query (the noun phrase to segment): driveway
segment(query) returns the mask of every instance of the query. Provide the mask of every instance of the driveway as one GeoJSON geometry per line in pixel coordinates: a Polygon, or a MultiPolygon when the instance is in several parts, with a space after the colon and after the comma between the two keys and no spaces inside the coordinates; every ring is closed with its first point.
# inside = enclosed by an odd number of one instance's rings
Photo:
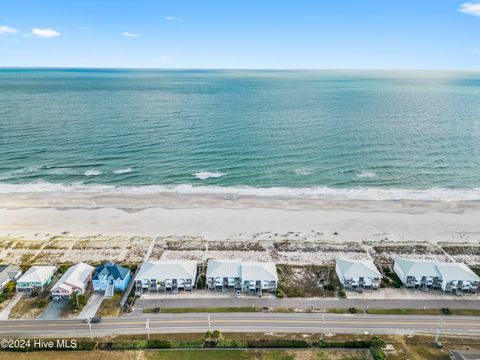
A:
{"type": "Polygon", "coordinates": [[[102,302],[104,298],[104,294],[102,293],[97,292],[93,292],[89,299],[87,303],[79,315],[78,318],[83,319],[89,318],[95,316],[96,313],[102,302]]]}
{"type": "Polygon", "coordinates": [[[17,292],[13,299],[9,302],[5,308],[0,311],[0,320],[7,320],[9,316],[10,312],[15,305],[19,302],[25,293],[21,292],[17,292]]]}
{"type": "Polygon", "coordinates": [[[61,319],[61,314],[63,309],[67,304],[69,300],[67,299],[61,299],[57,301],[50,301],[46,309],[36,318],[39,320],[52,320],[61,319]]]}

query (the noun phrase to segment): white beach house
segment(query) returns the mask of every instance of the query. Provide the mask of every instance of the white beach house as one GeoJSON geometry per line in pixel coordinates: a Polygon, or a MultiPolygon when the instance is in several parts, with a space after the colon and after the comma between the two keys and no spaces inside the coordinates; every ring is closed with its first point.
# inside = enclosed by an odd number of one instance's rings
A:
{"type": "Polygon", "coordinates": [[[246,262],[236,259],[212,259],[208,261],[206,277],[207,281],[207,288],[210,290],[220,291],[224,292],[234,290],[239,290],[243,292],[254,293],[262,293],[275,292],[277,288],[278,278],[275,263],[271,262],[246,262]]]}
{"type": "Polygon", "coordinates": [[[66,298],[72,296],[74,293],[82,295],[84,294],[87,287],[91,280],[94,267],[91,266],[82,262],[77,264],[70,267],[54,285],[51,290],[52,298],[55,300],[62,298],[66,298]]]}
{"type": "Polygon", "coordinates": [[[473,272],[469,267],[462,263],[438,263],[437,266],[442,278],[442,290],[446,292],[474,292],[479,289],[480,281],[480,277],[473,272]]]}
{"type": "Polygon", "coordinates": [[[241,280],[241,275],[242,261],[237,259],[212,259],[208,261],[206,276],[207,281],[206,283],[207,289],[225,292],[229,290],[241,290],[242,281],[241,280]]]}
{"type": "Polygon", "coordinates": [[[355,289],[359,290],[364,288],[375,289],[379,289],[382,276],[381,274],[374,264],[372,260],[365,259],[365,260],[338,258],[336,261],[335,269],[340,282],[345,289],[355,289]]]}
{"type": "Polygon", "coordinates": [[[275,263],[271,262],[243,262],[241,270],[242,286],[242,291],[245,292],[258,294],[267,293],[275,293],[278,282],[278,277],[275,263]]]}
{"type": "Polygon", "coordinates": [[[142,264],[135,277],[136,294],[139,294],[145,292],[157,292],[161,291],[177,293],[180,290],[190,291],[193,289],[196,279],[197,269],[197,265],[195,261],[146,261],[142,264]]]}
{"type": "Polygon", "coordinates": [[[474,292],[478,290],[480,281],[480,277],[478,276],[464,264],[460,263],[454,263],[436,262],[424,260],[411,260],[399,258],[395,260],[394,270],[404,285],[409,288],[425,288],[438,289],[447,292],[453,292],[457,293],[468,292],[474,292]]]}
{"type": "Polygon", "coordinates": [[[3,290],[7,284],[11,281],[16,281],[21,275],[22,273],[21,268],[15,265],[0,265],[0,291],[4,291],[3,290]]]}
{"type": "Polygon", "coordinates": [[[49,285],[53,278],[56,268],[55,266],[31,266],[17,281],[16,287],[17,291],[24,291],[28,292],[39,291],[43,291],[45,287],[49,285]]]}

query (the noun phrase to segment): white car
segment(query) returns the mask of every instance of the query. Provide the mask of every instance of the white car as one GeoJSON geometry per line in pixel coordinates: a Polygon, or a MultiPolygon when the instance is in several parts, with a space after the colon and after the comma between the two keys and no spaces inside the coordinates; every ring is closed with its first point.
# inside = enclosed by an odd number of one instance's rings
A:
{"type": "Polygon", "coordinates": [[[236,298],[240,298],[241,296],[241,291],[237,290],[235,294],[236,298]]]}

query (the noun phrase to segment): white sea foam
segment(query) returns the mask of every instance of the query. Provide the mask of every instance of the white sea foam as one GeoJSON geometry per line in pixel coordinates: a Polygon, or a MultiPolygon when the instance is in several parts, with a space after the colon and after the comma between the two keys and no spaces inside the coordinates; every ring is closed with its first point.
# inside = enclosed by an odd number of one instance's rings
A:
{"type": "Polygon", "coordinates": [[[33,166],[22,168],[6,171],[2,173],[0,173],[0,180],[6,180],[14,178],[20,176],[34,173],[38,171],[43,167],[39,165],[34,165],[36,166],[33,166]]]}
{"type": "Polygon", "coordinates": [[[294,169],[295,174],[301,176],[306,176],[311,174],[309,173],[311,173],[309,169],[305,168],[294,169]]]}
{"type": "Polygon", "coordinates": [[[98,170],[92,169],[88,170],[83,174],[86,176],[97,176],[102,174],[102,172],[98,170]]]}
{"type": "Polygon", "coordinates": [[[376,173],[367,171],[362,171],[364,172],[357,173],[357,177],[362,178],[371,178],[376,177],[376,173]]]}
{"type": "Polygon", "coordinates": [[[202,180],[210,178],[218,178],[227,175],[226,173],[216,172],[201,171],[194,174],[192,175],[194,176],[198,179],[202,180]]]}
{"type": "Polygon", "coordinates": [[[25,194],[48,194],[61,196],[65,195],[86,196],[107,195],[114,196],[131,195],[146,196],[166,194],[197,195],[214,195],[222,197],[254,196],[263,197],[281,197],[323,199],[328,200],[406,200],[429,201],[480,201],[480,188],[470,189],[452,189],[434,188],[425,190],[373,188],[362,188],[340,189],[325,187],[299,188],[274,187],[266,188],[242,187],[204,186],[194,186],[187,184],[172,186],[155,185],[143,186],[125,186],[97,185],[77,183],[68,185],[59,183],[36,182],[27,184],[14,184],[0,183],[0,194],[4,195],[25,194]]]}
{"type": "Polygon", "coordinates": [[[129,173],[135,171],[132,168],[128,167],[129,168],[125,168],[119,169],[114,171],[115,174],[122,174],[129,173]]]}

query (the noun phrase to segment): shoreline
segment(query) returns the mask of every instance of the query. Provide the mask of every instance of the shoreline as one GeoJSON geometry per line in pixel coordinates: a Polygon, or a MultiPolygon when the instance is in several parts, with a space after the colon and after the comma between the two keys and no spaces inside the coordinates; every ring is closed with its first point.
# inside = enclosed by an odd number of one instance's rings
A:
{"type": "Polygon", "coordinates": [[[130,195],[114,196],[96,195],[92,196],[58,195],[48,195],[2,194],[0,198],[0,234],[33,235],[38,233],[59,234],[66,231],[80,235],[103,234],[135,236],[195,236],[213,240],[247,239],[258,233],[271,233],[270,240],[281,239],[288,233],[299,233],[299,240],[309,240],[312,233],[321,233],[322,237],[313,240],[341,242],[388,241],[401,242],[480,242],[480,202],[466,201],[365,200],[334,200],[280,197],[239,196],[235,198],[228,198],[211,195],[186,195],[170,194],[135,196],[130,195]]]}

